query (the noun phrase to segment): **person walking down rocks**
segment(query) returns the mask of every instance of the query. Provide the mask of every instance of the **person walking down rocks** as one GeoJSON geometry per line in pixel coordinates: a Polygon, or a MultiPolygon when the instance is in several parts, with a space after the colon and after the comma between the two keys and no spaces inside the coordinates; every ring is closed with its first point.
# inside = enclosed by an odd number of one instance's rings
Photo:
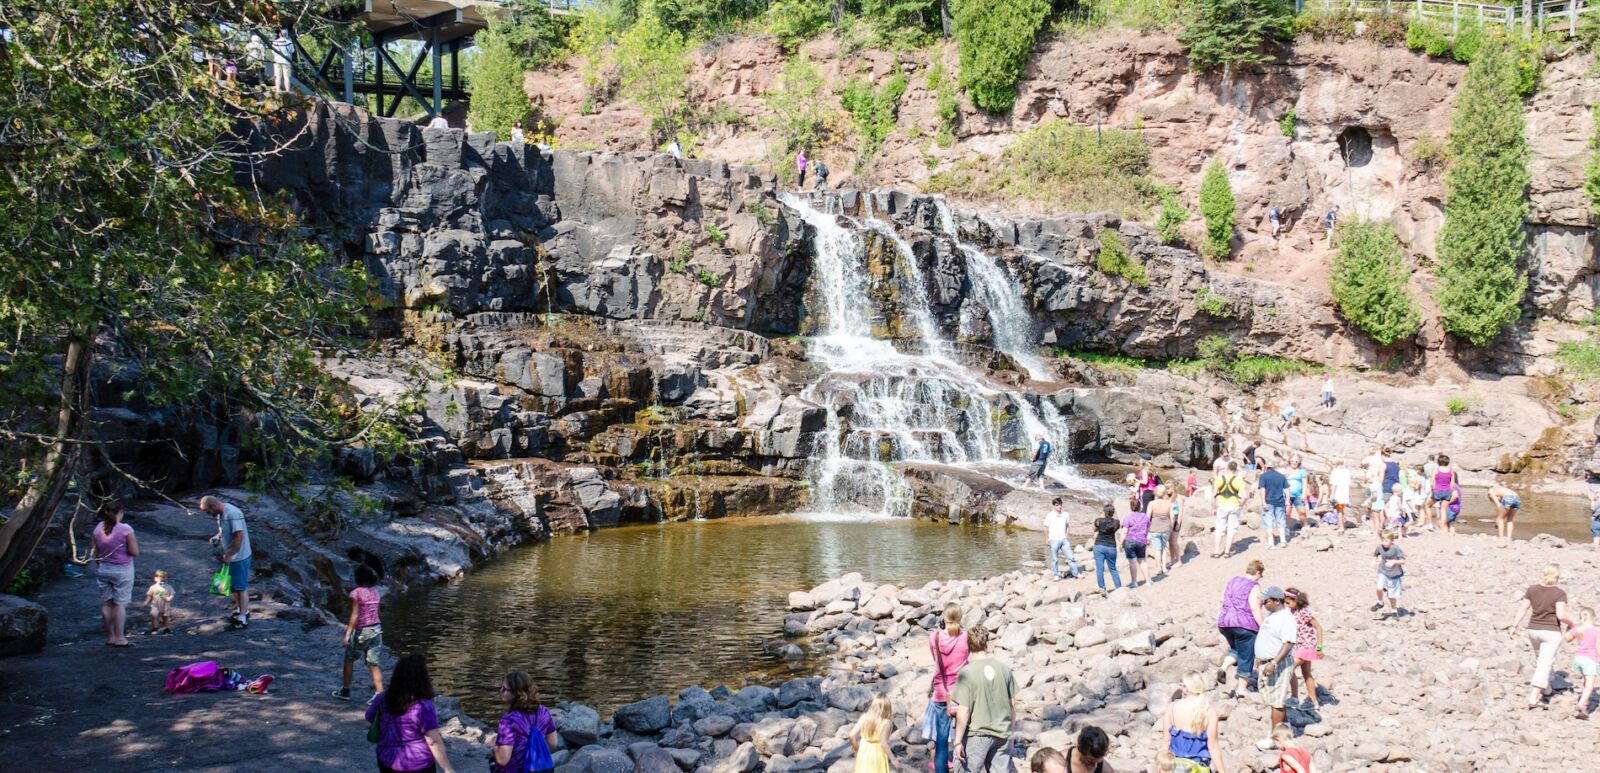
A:
{"type": "Polygon", "coordinates": [[[1105,581],[1105,574],[1108,569],[1113,581],[1113,589],[1120,588],[1122,584],[1117,566],[1117,533],[1122,524],[1115,516],[1115,507],[1108,503],[1103,506],[1103,514],[1094,523],[1096,534],[1092,553],[1095,564],[1097,586],[1103,591],[1108,590],[1105,581]]]}
{"type": "Polygon", "coordinates": [[[989,631],[979,624],[968,631],[968,646],[974,657],[962,669],[950,697],[956,704],[955,755],[968,773],[1013,773],[1013,763],[1008,748],[1015,715],[1014,702],[1018,689],[1010,667],[988,654],[989,631]]]}
{"type": "Polygon", "coordinates": [[[95,562],[98,570],[96,584],[101,600],[100,610],[107,646],[126,648],[134,646],[127,639],[125,633],[127,607],[131,602],[135,571],[133,559],[139,555],[139,543],[132,527],[122,521],[127,513],[119,500],[109,500],[101,504],[97,512],[99,520],[92,530],[92,546],[90,560],[95,562]]]}
{"type": "Polygon", "coordinates": [[[951,737],[953,709],[949,704],[950,694],[970,656],[968,637],[961,627],[961,610],[958,604],[950,602],[943,609],[943,628],[930,634],[930,648],[935,666],[930,697],[935,707],[935,729],[933,763],[933,773],[949,773],[952,752],[951,737]]]}
{"type": "Polygon", "coordinates": [[[1048,566],[1051,576],[1056,579],[1062,579],[1058,556],[1064,554],[1069,576],[1075,579],[1082,575],[1081,569],[1076,562],[1073,555],[1068,535],[1070,516],[1064,509],[1062,499],[1058,497],[1052,499],[1052,509],[1044,516],[1049,554],[1048,566]]]}
{"type": "Polygon", "coordinates": [[[1081,729],[1073,746],[1069,747],[1065,755],[1068,773],[1115,773],[1114,767],[1105,762],[1110,750],[1110,738],[1104,730],[1094,725],[1087,725],[1081,729]]]}
{"type": "Polygon", "coordinates": [[[541,702],[538,690],[527,673],[519,671],[506,673],[499,688],[499,697],[509,708],[499,721],[494,743],[491,773],[521,773],[530,768],[526,763],[531,751],[534,760],[549,759],[551,751],[558,743],[557,728],[550,712],[541,702]]]}
{"type": "Polygon", "coordinates": [[[871,702],[857,722],[851,729],[847,737],[855,753],[854,773],[890,773],[892,766],[891,756],[885,743],[893,729],[892,708],[887,695],[879,694],[872,698],[871,702]]]}
{"type": "Polygon", "coordinates": [[[1293,587],[1285,590],[1285,600],[1294,617],[1296,626],[1296,645],[1293,651],[1294,662],[1298,679],[1290,684],[1290,695],[1298,700],[1299,692],[1299,682],[1303,681],[1306,693],[1306,700],[1315,705],[1320,705],[1312,669],[1313,663],[1322,658],[1324,636],[1322,626],[1310,609],[1307,594],[1293,587]]]}
{"type": "Polygon", "coordinates": [[[1166,576],[1177,560],[1172,554],[1173,540],[1177,524],[1174,512],[1175,503],[1167,484],[1162,484],[1157,487],[1155,494],[1149,505],[1149,552],[1158,565],[1161,576],[1166,576]]]}
{"type": "Polygon", "coordinates": [[[1229,658],[1235,662],[1238,680],[1237,689],[1243,689],[1254,675],[1254,643],[1266,611],[1262,603],[1260,581],[1264,573],[1264,565],[1257,559],[1248,564],[1244,575],[1230,579],[1224,591],[1218,622],[1219,631],[1230,647],[1219,666],[1217,681],[1224,682],[1229,658]]]}
{"type": "Polygon", "coordinates": [[[1572,662],[1572,670],[1583,677],[1582,690],[1577,704],[1576,715],[1579,719],[1588,719],[1590,698],[1594,693],[1598,674],[1600,674],[1600,626],[1596,626],[1594,609],[1587,607],[1581,607],[1578,613],[1578,621],[1567,634],[1567,640],[1577,643],[1577,649],[1572,662]]]}
{"type": "Polygon", "coordinates": [[[1333,378],[1331,374],[1325,374],[1322,384],[1321,391],[1321,404],[1323,408],[1332,408],[1335,402],[1333,378]]]}
{"type": "Polygon", "coordinates": [[[356,566],[354,577],[357,587],[350,591],[351,610],[343,640],[344,651],[341,689],[334,691],[333,696],[342,700],[349,700],[355,662],[362,661],[367,665],[375,694],[383,691],[380,663],[382,648],[382,632],[379,613],[381,594],[377,587],[379,580],[377,572],[368,565],[356,566]]]}
{"type": "MultiPolygon", "coordinates": [[[[1312,508],[1312,490],[1308,483],[1309,471],[1305,469],[1302,457],[1297,454],[1290,457],[1289,466],[1284,472],[1288,486],[1286,491],[1288,502],[1287,516],[1298,517],[1300,531],[1305,531],[1312,508]]],[[[1284,544],[1287,545],[1287,526],[1284,532],[1284,544]]]]}
{"type": "Polygon", "coordinates": [[[1214,478],[1211,484],[1215,516],[1214,550],[1212,554],[1213,558],[1232,556],[1233,541],[1239,527],[1241,504],[1249,493],[1249,487],[1239,475],[1237,462],[1230,461],[1224,474],[1214,478]]]}
{"type": "Polygon", "coordinates": [[[247,594],[252,565],[251,545],[244,515],[238,507],[221,501],[213,496],[204,496],[199,503],[200,510],[217,518],[218,532],[211,539],[211,544],[222,547],[221,561],[229,570],[230,587],[236,610],[229,620],[233,628],[248,628],[250,608],[247,594]]]}
{"type": "Polygon", "coordinates": [[[1527,708],[1543,708],[1544,700],[1550,693],[1550,678],[1557,650],[1562,639],[1563,629],[1572,623],[1567,614],[1567,592],[1558,586],[1561,573],[1558,564],[1549,564],[1544,570],[1541,582],[1528,588],[1521,602],[1516,616],[1510,626],[1510,635],[1513,640],[1526,619],[1526,637],[1535,657],[1535,668],[1530,682],[1531,688],[1527,708]]]}
{"type": "Polygon", "coordinates": [[[814,190],[821,191],[826,189],[828,178],[830,171],[825,162],[819,159],[816,163],[814,173],[816,180],[814,190]]]}
{"type": "Polygon", "coordinates": [[[1261,591],[1262,603],[1267,613],[1254,640],[1254,654],[1260,694],[1271,714],[1268,737],[1257,743],[1257,748],[1265,752],[1274,748],[1270,729],[1287,721],[1286,707],[1290,683],[1293,679],[1291,653],[1296,642],[1295,621],[1285,602],[1285,592],[1281,588],[1274,586],[1261,591]]]}
{"type": "Polygon", "coordinates": [[[1041,433],[1034,436],[1035,449],[1030,461],[1032,466],[1022,485],[1027,486],[1038,482],[1043,490],[1043,480],[1054,446],[1041,433]]]}
{"type": "Polygon", "coordinates": [[[376,695],[366,708],[365,717],[368,723],[377,722],[376,759],[379,773],[454,773],[446,752],[433,699],[435,695],[423,655],[409,654],[400,658],[391,675],[387,690],[376,695]]]}
{"type": "Polygon", "coordinates": [[[1406,560],[1404,551],[1395,544],[1395,532],[1387,531],[1382,534],[1380,545],[1373,551],[1377,564],[1377,601],[1371,608],[1371,612],[1380,612],[1387,601],[1390,616],[1398,617],[1400,613],[1398,602],[1401,596],[1405,571],[1404,566],[1406,560]]]}
{"type": "Polygon", "coordinates": [[[1489,489],[1487,496],[1497,509],[1496,525],[1498,538],[1503,542],[1512,542],[1515,523],[1515,517],[1519,513],[1521,504],[1519,495],[1506,487],[1496,484],[1489,489]]]}
{"type": "Polygon", "coordinates": [[[1220,717],[1206,693],[1206,677],[1198,672],[1191,672],[1182,679],[1183,698],[1168,704],[1162,724],[1165,729],[1157,729],[1158,734],[1163,732],[1168,736],[1167,750],[1174,756],[1174,773],[1198,773],[1202,771],[1226,773],[1226,767],[1223,757],[1223,745],[1220,739],[1220,717]]]}
{"type": "Polygon", "coordinates": [[[1128,561],[1130,572],[1130,588],[1138,588],[1142,582],[1148,584],[1150,580],[1149,572],[1144,565],[1147,557],[1151,519],[1149,515],[1141,510],[1133,510],[1121,521],[1125,531],[1123,543],[1124,554],[1128,561]]]}

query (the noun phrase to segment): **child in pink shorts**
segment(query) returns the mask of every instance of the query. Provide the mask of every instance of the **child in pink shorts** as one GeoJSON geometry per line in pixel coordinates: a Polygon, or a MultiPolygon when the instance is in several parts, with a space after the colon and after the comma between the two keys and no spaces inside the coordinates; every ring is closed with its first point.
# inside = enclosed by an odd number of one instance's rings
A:
{"type": "MultiPolygon", "coordinates": [[[[1307,594],[1295,588],[1285,590],[1285,600],[1294,617],[1296,628],[1296,644],[1292,652],[1298,671],[1296,675],[1305,683],[1307,700],[1320,706],[1312,670],[1312,662],[1322,659],[1323,641],[1323,629],[1310,609],[1307,594]]],[[[1292,697],[1298,698],[1298,683],[1291,680],[1290,688],[1292,697]]]]}

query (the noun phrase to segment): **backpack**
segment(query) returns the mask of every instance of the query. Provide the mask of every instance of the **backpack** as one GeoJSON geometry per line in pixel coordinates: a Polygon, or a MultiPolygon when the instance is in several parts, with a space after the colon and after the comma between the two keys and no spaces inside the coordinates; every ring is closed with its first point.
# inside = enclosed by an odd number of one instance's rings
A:
{"type": "Polygon", "coordinates": [[[819,161],[814,165],[815,173],[818,178],[825,179],[829,176],[829,171],[827,166],[823,161],[819,161]]]}
{"type": "Polygon", "coordinates": [[[554,767],[551,751],[536,722],[537,714],[528,714],[528,734],[523,764],[520,770],[524,773],[549,773],[554,767]]]}
{"type": "Polygon", "coordinates": [[[171,669],[168,673],[163,691],[177,695],[223,690],[223,672],[214,661],[203,661],[171,669]]]}
{"type": "Polygon", "coordinates": [[[1223,478],[1217,490],[1217,495],[1224,497],[1235,497],[1239,495],[1241,491],[1240,482],[1237,475],[1228,475],[1223,478]]]}

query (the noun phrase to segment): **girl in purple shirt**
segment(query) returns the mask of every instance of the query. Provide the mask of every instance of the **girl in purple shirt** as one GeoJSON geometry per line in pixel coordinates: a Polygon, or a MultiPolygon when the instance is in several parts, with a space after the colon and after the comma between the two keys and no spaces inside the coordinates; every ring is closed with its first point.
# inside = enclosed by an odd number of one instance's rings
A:
{"type": "Polygon", "coordinates": [[[418,653],[402,657],[396,665],[387,690],[376,695],[366,710],[366,721],[378,720],[376,760],[379,773],[453,773],[440,732],[440,725],[433,701],[434,693],[424,657],[418,653]]]}
{"type": "Polygon", "coordinates": [[[508,704],[509,710],[500,719],[495,740],[491,773],[520,773],[524,768],[529,743],[535,732],[541,737],[547,748],[553,750],[558,742],[555,724],[548,709],[541,704],[538,690],[526,672],[508,672],[499,689],[500,699],[508,704]]]}

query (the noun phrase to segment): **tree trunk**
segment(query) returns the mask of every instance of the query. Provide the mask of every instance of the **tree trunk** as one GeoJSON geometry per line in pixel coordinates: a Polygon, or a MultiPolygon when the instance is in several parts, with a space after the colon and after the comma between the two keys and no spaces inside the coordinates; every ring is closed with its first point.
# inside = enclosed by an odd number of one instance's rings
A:
{"type": "Polygon", "coordinates": [[[73,473],[79,449],[72,441],[77,440],[85,425],[84,407],[87,397],[93,350],[92,337],[85,333],[74,336],[69,342],[63,370],[54,443],[49,447],[35,479],[0,531],[0,588],[7,587],[21,571],[41,540],[64,495],[73,473]]]}
{"type": "Polygon", "coordinates": [[[953,25],[952,18],[950,14],[949,5],[950,0],[940,0],[940,18],[943,37],[950,38],[953,33],[953,25]]]}

